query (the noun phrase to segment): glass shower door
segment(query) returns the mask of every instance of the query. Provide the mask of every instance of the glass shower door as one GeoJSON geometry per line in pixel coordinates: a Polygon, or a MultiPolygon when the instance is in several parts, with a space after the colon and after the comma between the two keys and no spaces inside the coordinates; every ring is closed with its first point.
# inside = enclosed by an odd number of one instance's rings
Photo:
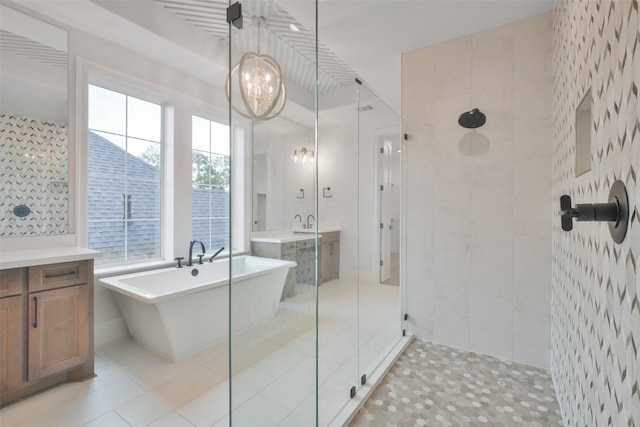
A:
{"type": "Polygon", "coordinates": [[[363,84],[358,86],[358,144],[363,166],[360,171],[359,189],[361,214],[358,220],[361,229],[360,233],[361,263],[358,293],[359,357],[359,383],[363,385],[402,336],[401,309],[402,277],[401,273],[402,243],[401,229],[402,169],[402,133],[400,116],[363,84]]]}
{"type": "MultiPolygon", "coordinates": [[[[315,132],[315,18],[310,22],[299,22],[275,2],[243,1],[241,5],[242,28],[237,28],[238,19],[230,23],[228,92],[230,99],[231,142],[236,161],[232,165],[231,240],[239,251],[233,255],[230,269],[229,320],[230,399],[229,424],[235,427],[276,426],[316,426],[317,384],[316,279],[317,261],[317,170],[315,132]],[[309,52],[302,52],[291,47],[298,42],[310,46],[309,52]],[[292,25],[300,31],[290,30],[292,25]]],[[[315,3],[302,5],[302,16],[315,16],[315,3]]]]}
{"type": "MultiPolygon", "coordinates": [[[[356,84],[353,80],[337,89],[351,100],[347,105],[331,108],[321,108],[318,113],[318,140],[319,160],[318,169],[319,193],[319,280],[318,297],[319,313],[318,317],[319,365],[320,370],[318,399],[319,409],[319,426],[329,425],[351,400],[358,388],[358,294],[360,239],[358,181],[360,164],[357,135],[356,84]]],[[[319,96],[321,105],[330,92],[320,91],[319,96]]]]}

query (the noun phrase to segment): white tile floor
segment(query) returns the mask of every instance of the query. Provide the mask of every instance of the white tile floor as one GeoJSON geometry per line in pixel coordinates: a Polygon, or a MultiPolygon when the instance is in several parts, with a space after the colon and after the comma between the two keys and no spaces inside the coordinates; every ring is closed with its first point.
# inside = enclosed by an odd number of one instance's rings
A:
{"type": "MultiPolygon", "coordinates": [[[[130,340],[121,340],[96,349],[96,378],[84,382],[63,385],[0,410],[0,426],[5,427],[69,427],[80,426],[103,427],[136,426],[171,427],[194,426],[229,426],[228,343],[223,343],[183,361],[172,363],[149,353],[130,340]]],[[[233,342],[233,425],[240,427],[302,427],[315,425],[315,316],[313,287],[301,286],[297,296],[282,303],[275,319],[249,332],[239,335],[233,342]]],[[[319,290],[319,417],[320,425],[328,425],[349,400],[349,391],[352,385],[359,385],[360,375],[368,372],[392,341],[400,339],[399,287],[384,285],[361,285],[359,292],[360,303],[358,308],[358,292],[354,283],[340,279],[323,284],[319,290]]]]}

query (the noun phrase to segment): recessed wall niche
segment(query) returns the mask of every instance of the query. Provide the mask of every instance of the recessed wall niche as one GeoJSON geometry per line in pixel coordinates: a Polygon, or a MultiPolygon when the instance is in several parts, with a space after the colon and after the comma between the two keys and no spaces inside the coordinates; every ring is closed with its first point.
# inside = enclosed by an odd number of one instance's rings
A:
{"type": "Polygon", "coordinates": [[[591,131],[592,117],[591,110],[592,102],[591,89],[585,95],[577,107],[575,115],[575,134],[576,138],[575,145],[575,176],[577,177],[591,170],[591,131]]]}

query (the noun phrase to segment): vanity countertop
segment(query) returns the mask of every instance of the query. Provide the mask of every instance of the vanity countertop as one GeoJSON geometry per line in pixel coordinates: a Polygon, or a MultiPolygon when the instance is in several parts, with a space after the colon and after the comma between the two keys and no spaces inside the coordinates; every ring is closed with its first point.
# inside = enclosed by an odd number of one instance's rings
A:
{"type": "Polygon", "coordinates": [[[40,248],[0,251],[0,270],[14,268],[27,267],[37,265],[58,263],[83,260],[96,258],[101,256],[101,252],[91,249],[76,247],[52,247],[48,248],[40,248]]]}
{"type": "Polygon", "coordinates": [[[271,230],[269,231],[251,232],[251,242],[276,243],[286,243],[298,241],[309,240],[315,239],[315,234],[305,233],[296,233],[291,230],[271,230]]]}
{"type": "MultiPolygon", "coordinates": [[[[285,243],[297,241],[310,240],[315,239],[315,228],[310,228],[306,229],[302,228],[302,223],[298,223],[301,225],[294,224],[293,229],[286,229],[265,231],[255,232],[251,233],[251,242],[277,243],[285,243]]],[[[341,227],[338,225],[321,225],[321,226],[317,233],[321,234],[331,232],[340,231],[341,227]]]]}
{"type": "MultiPolygon", "coordinates": [[[[318,230],[319,234],[332,232],[341,231],[341,226],[336,224],[321,224],[318,230]]],[[[303,228],[302,223],[294,223],[292,230],[296,233],[315,234],[315,227],[307,228],[303,228]]]]}

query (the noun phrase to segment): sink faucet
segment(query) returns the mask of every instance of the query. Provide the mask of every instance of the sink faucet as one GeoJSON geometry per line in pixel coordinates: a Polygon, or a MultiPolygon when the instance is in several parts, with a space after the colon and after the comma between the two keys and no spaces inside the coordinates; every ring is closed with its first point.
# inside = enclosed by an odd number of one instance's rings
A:
{"type": "Polygon", "coordinates": [[[301,215],[297,214],[294,217],[294,221],[297,217],[299,219],[298,222],[302,222],[302,220],[301,215]]]}
{"type": "Polygon", "coordinates": [[[225,249],[224,246],[217,251],[209,258],[209,262],[213,262],[214,258],[219,254],[225,249]]]}
{"type": "MultiPolygon", "coordinates": [[[[193,265],[192,260],[193,246],[198,242],[201,246],[203,256],[205,252],[206,252],[204,243],[201,241],[196,240],[192,240],[191,242],[190,240],[189,250],[189,254],[187,266],[191,266],[193,265]]],[[[200,258],[200,263],[202,263],[202,258],[200,258]]]]}
{"type": "Polygon", "coordinates": [[[312,214],[308,215],[307,219],[306,228],[310,228],[311,226],[309,219],[312,218],[315,220],[315,218],[312,214]]]}

